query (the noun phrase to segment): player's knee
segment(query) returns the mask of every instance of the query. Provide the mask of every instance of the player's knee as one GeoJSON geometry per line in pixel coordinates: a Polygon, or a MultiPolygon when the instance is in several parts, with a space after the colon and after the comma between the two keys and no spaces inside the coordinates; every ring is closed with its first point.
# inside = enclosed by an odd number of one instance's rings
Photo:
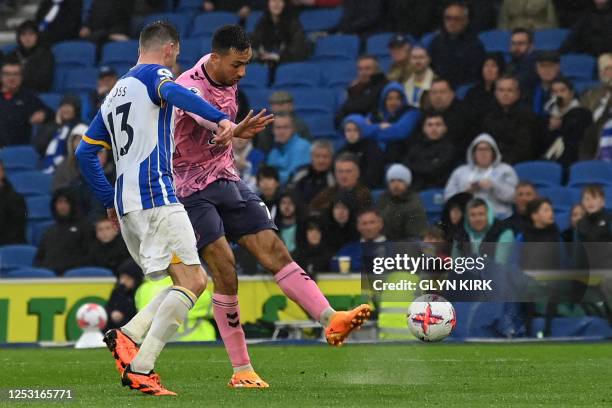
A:
{"type": "Polygon", "coordinates": [[[208,279],[206,274],[202,267],[198,265],[194,270],[195,273],[191,273],[188,281],[187,288],[197,296],[199,297],[204,291],[206,288],[208,279]]]}

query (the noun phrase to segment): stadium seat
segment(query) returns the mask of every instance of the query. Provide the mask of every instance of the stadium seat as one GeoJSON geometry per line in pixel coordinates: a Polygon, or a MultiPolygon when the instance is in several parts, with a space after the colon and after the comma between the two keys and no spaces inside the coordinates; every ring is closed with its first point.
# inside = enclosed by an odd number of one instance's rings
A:
{"type": "Polygon", "coordinates": [[[444,193],[442,189],[431,189],[420,192],[420,197],[423,204],[425,208],[429,222],[433,223],[437,222],[440,218],[442,211],[444,203],[444,193]]]}
{"type": "Polygon", "coordinates": [[[5,270],[3,271],[14,269],[20,267],[28,267],[32,266],[34,258],[36,254],[37,248],[29,245],[6,245],[4,246],[0,246],[0,270],[5,270]]]}
{"type": "Polygon", "coordinates": [[[554,211],[569,211],[577,202],[575,193],[573,189],[565,187],[560,186],[552,187],[547,187],[539,188],[538,191],[539,196],[550,199],[553,205],[554,211]]]}
{"type": "Polygon", "coordinates": [[[338,62],[330,65],[325,63],[325,68],[321,70],[323,77],[323,84],[330,88],[345,88],[353,81],[356,76],[357,71],[356,68],[356,63],[352,61],[345,62],[338,62]]]}
{"type": "Polygon", "coordinates": [[[355,60],[357,57],[359,49],[359,37],[352,35],[333,35],[324,37],[318,39],[315,45],[315,50],[312,59],[319,61],[326,61],[335,62],[339,60],[355,60]]]}
{"type": "Polygon", "coordinates": [[[32,196],[26,197],[27,216],[28,220],[49,220],[52,218],[51,207],[51,195],[40,195],[38,196],[32,196]]]}
{"type": "Polygon", "coordinates": [[[612,163],[594,160],[589,160],[575,163],[569,167],[569,176],[568,187],[581,188],[588,184],[597,183],[606,186],[612,186],[612,163]]]}
{"type": "Polygon", "coordinates": [[[562,177],[562,166],[556,162],[550,161],[531,161],[517,164],[514,167],[520,180],[531,181],[537,188],[544,187],[553,187],[561,185],[562,177]]]}
{"type": "MultiPolygon", "coordinates": [[[[109,42],[104,45],[102,49],[102,53],[100,63],[100,65],[108,65],[120,63],[134,65],[138,58],[138,41],[134,40],[128,40],[130,41],[113,42],[109,42]]],[[[181,44],[181,52],[182,50],[182,42],[181,44]]]]}
{"type": "Polygon", "coordinates": [[[269,108],[269,104],[268,100],[270,95],[272,91],[266,88],[247,88],[243,89],[249,103],[250,108],[256,111],[265,108],[269,108]]]}
{"type": "Polygon", "coordinates": [[[17,47],[18,46],[14,43],[10,43],[12,44],[7,44],[0,47],[0,52],[1,52],[5,55],[12,53],[17,47]]]}
{"type": "Polygon", "coordinates": [[[436,32],[429,32],[431,33],[427,33],[423,34],[419,41],[420,45],[428,50],[431,44],[431,43],[435,37],[438,33],[436,32]]]}
{"type": "Polygon", "coordinates": [[[310,114],[304,114],[299,116],[307,125],[311,135],[314,139],[318,138],[335,139],[338,135],[334,125],[334,117],[332,113],[314,113],[310,114]]]}
{"type": "Polygon", "coordinates": [[[29,196],[30,195],[44,195],[49,194],[50,190],[51,190],[52,176],[38,171],[25,171],[13,174],[9,174],[9,179],[16,191],[23,195],[29,196]]]}
{"type": "Polygon", "coordinates": [[[52,46],[52,51],[55,58],[56,67],[70,68],[81,67],[90,67],[94,66],[96,58],[96,47],[94,43],[87,41],[63,41],[52,46]]]}
{"type": "Polygon", "coordinates": [[[184,71],[190,68],[204,55],[211,51],[211,37],[205,36],[207,37],[188,38],[181,41],[181,51],[178,58],[178,61],[184,71]]]}
{"type": "Polygon", "coordinates": [[[468,92],[474,85],[474,84],[469,83],[471,84],[464,84],[457,87],[456,92],[456,97],[460,100],[464,100],[468,92]]]}
{"type": "Polygon", "coordinates": [[[334,113],[336,109],[336,96],[334,92],[326,88],[311,88],[309,89],[296,89],[290,90],[294,100],[294,106],[295,110],[298,114],[321,113],[334,113]]]}
{"type": "Polygon", "coordinates": [[[196,13],[200,11],[203,3],[201,0],[179,0],[177,8],[177,12],[182,13],[196,13]]]}
{"type": "Polygon", "coordinates": [[[166,21],[170,23],[175,26],[179,33],[181,39],[187,36],[191,19],[189,14],[177,13],[159,13],[157,14],[148,15],[139,29],[145,26],[150,23],[157,21],[166,21]]]}
{"type": "Polygon", "coordinates": [[[569,228],[571,219],[571,211],[564,211],[560,210],[562,211],[554,211],[555,221],[560,231],[562,232],[568,228],[569,228]]]}
{"type": "Polygon", "coordinates": [[[337,26],[342,18],[342,9],[338,7],[339,8],[319,9],[313,9],[305,10],[299,14],[299,19],[301,24],[305,32],[327,31],[337,26]]]}
{"type": "Polygon", "coordinates": [[[253,33],[259,21],[263,14],[263,12],[261,11],[253,10],[249,15],[246,20],[245,25],[245,29],[248,34],[249,34],[253,33]]]}
{"type": "Polygon", "coordinates": [[[573,79],[579,79],[590,80],[594,78],[596,63],[596,59],[590,55],[582,54],[568,54],[561,57],[561,71],[564,76],[573,79]]]}
{"type": "Polygon", "coordinates": [[[62,98],[63,98],[63,95],[59,93],[50,92],[48,93],[42,93],[38,94],[39,99],[50,109],[56,112],[58,108],[62,98]]]}
{"type": "Polygon", "coordinates": [[[72,278],[77,277],[115,277],[112,271],[106,268],[96,267],[81,267],[77,268],[70,269],[64,273],[63,277],[68,277],[72,278]]]}
{"type": "Polygon", "coordinates": [[[191,29],[190,37],[212,36],[218,28],[224,25],[239,24],[239,18],[236,13],[226,12],[211,12],[198,15],[194,20],[191,29]]]}
{"type": "Polygon", "coordinates": [[[384,193],[385,189],[372,189],[371,192],[372,199],[374,203],[378,203],[377,202],[383,193],[384,193]]]}
{"type": "Polygon", "coordinates": [[[379,56],[377,59],[380,68],[382,72],[388,72],[391,66],[392,62],[392,60],[390,56],[379,56]]]}
{"type": "Polygon", "coordinates": [[[569,29],[545,29],[541,30],[534,31],[534,49],[537,51],[554,51],[559,49],[567,37],[569,33],[569,29]]]}
{"type": "Polygon", "coordinates": [[[599,86],[601,82],[594,80],[574,80],[573,83],[575,91],[577,95],[580,95],[590,90],[599,86]]]}
{"type": "Polygon", "coordinates": [[[66,92],[74,92],[74,93],[95,91],[97,85],[98,71],[96,68],[76,68],[67,70],[63,81],[63,90],[66,92]]]}
{"type": "Polygon", "coordinates": [[[478,36],[487,52],[509,52],[510,43],[511,35],[510,31],[502,30],[491,30],[487,31],[481,32],[478,36]]]}
{"type": "Polygon", "coordinates": [[[36,268],[30,267],[28,268],[20,268],[12,270],[7,272],[6,277],[15,279],[22,278],[22,279],[29,278],[53,278],[57,277],[54,271],[48,269],[42,268],[36,268]]]}
{"type": "Polygon", "coordinates": [[[52,220],[43,220],[41,221],[29,221],[27,227],[27,235],[28,243],[31,245],[37,246],[40,242],[45,231],[56,222],[52,220]]]}
{"type": "Polygon", "coordinates": [[[276,89],[302,87],[316,87],[320,85],[321,81],[321,73],[315,64],[307,63],[288,63],[279,66],[276,72],[274,86],[276,89]]]}
{"type": "Polygon", "coordinates": [[[247,73],[245,77],[240,81],[239,85],[241,89],[248,88],[267,88],[269,81],[269,70],[268,66],[263,64],[257,63],[252,63],[247,66],[247,73]]]}
{"type": "Polygon", "coordinates": [[[33,147],[29,145],[24,145],[20,146],[8,146],[0,150],[0,160],[2,160],[4,168],[7,172],[29,170],[34,170],[37,168],[39,160],[39,155],[33,147]]]}

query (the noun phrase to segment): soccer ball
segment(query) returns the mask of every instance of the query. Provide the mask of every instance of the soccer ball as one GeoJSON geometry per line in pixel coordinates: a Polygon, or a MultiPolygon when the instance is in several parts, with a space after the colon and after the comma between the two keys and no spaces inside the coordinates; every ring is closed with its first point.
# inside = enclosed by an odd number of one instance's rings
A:
{"type": "Polygon", "coordinates": [[[96,328],[101,330],[106,326],[107,320],[107,313],[103,307],[95,303],[88,303],[81,306],[78,310],[76,316],[79,327],[83,329],[91,329],[96,328]]]}
{"type": "Polygon", "coordinates": [[[413,301],[408,310],[407,319],[408,327],[412,334],[420,340],[426,342],[435,342],[440,341],[449,336],[455,327],[456,323],[456,315],[452,304],[441,296],[433,294],[427,294],[419,297],[413,301]]]}

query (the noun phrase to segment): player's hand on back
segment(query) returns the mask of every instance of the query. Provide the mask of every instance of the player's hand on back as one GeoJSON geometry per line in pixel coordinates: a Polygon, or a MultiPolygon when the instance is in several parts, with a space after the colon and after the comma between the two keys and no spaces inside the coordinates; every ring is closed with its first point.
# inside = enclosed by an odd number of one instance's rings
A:
{"type": "Polygon", "coordinates": [[[245,139],[251,139],[257,134],[264,130],[266,126],[274,121],[274,114],[265,115],[267,109],[262,109],[257,115],[253,116],[253,112],[254,111],[250,110],[246,117],[238,124],[234,130],[234,137],[245,139]]]}

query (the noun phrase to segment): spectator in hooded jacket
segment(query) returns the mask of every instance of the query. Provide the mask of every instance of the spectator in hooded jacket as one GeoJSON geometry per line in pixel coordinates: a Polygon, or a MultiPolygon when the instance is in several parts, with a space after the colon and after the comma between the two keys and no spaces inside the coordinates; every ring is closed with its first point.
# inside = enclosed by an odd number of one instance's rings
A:
{"type": "Polygon", "coordinates": [[[324,234],[324,239],[325,246],[330,248],[333,254],[343,246],[358,239],[359,235],[356,226],[357,211],[355,201],[349,192],[339,191],[331,201],[330,207],[322,217],[325,223],[324,234]]]}
{"type": "Polygon", "coordinates": [[[363,36],[369,35],[377,31],[381,31],[381,19],[383,16],[384,5],[382,1],[360,0],[344,0],[342,5],[343,13],[341,20],[338,25],[337,31],[348,34],[355,34],[363,36]]]}
{"type": "Polygon", "coordinates": [[[321,272],[328,272],[331,258],[334,253],[328,245],[325,245],[323,238],[324,234],[323,228],[319,223],[311,222],[306,225],[306,236],[305,243],[299,245],[293,254],[295,261],[309,274],[313,276],[321,272]]]}
{"type": "Polygon", "coordinates": [[[405,92],[409,105],[418,108],[422,106],[422,102],[427,92],[429,91],[436,76],[430,66],[431,64],[431,60],[427,50],[424,47],[416,46],[411,50],[410,63],[412,73],[403,84],[405,92]]]}
{"type": "Polygon", "coordinates": [[[554,28],[558,26],[555,8],[553,0],[504,0],[499,16],[499,23],[498,28],[501,30],[513,30],[517,28],[523,28],[531,30],[537,30],[550,28],[554,28]]]}
{"type": "Polygon", "coordinates": [[[510,164],[514,164],[524,161],[533,160],[539,156],[539,146],[542,136],[536,116],[531,112],[520,105],[520,98],[521,94],[518,80],[510,76],[504,76],[496,82],[495,90],[496,104],[492,111],[485,116],[482,123],[482,132],[490,134],[494,138],[505,161],[510,164]]]}
{"type": "Polygon", "coordinates": [[[392,82],[387,85],[383,89],[380,95],[378,112],[370,116],[370,120],[374,125],[373,136],[376,141],[388,144],[395,142],[403,142],[410,136],[417,126],[421,116],[420,112],[409,105],[402,85],[396,82],[392,82]]]}
{"type": "Polygon", "coordinates": [[[93,235],[90,227],[82,221],[78,214],[76,202],[70,193],[61,190],[54,193],[51,204],[52,212],[56,223],[47,228],[43,233],[34,261],[34,265],[54,270],[60,277],[68,269],[86,265],[88,257],[88,250],[93,235]]]}
{"type": "Polygon", "coordinates": [[[268,7],[257,24],[251,38],[252,46],[255,59],[273,66],[283,63],[299,61],[307,59],[310,52],[310,45],[307,40],[300,22],[297,17],[293,12],[291,5],[288,0],[268,0],[268,7]]]}
{"type": "Polygon", "coordinates": [[[17,48],[8,56],[18,59],[23,67],[23,86],[35,92],[46,92],[50,90],[53,83],[55,63],[54,57],[48,45],[41,40],[37,25],[32,21],[28,20],[19,25],[16,32],[17,40],[17,48]]]}
{"type": "Polygon", "coordinates": [[[411,170],[413,177],[411,187],[416,191],[420,191],[432,188],[443,188],[450,175],[457,160],[456,150],[451,141],[452,137],[448,135],[448,129],[445,123],[443,115],[438,113],[431,113],[426,115],[422,128],[422,132],[419,134],[408,144],[407,153],[404,160],[404,164],[411,170]]]}
{"type": "Polygon", "coordinates": [[[66,144],[66,157],[57,167],[53,175],[52,190],[55,191],[62,189],[71,188],[81,183],[81,174],[75,155],[76,149],[88,127],[87,125],[82,124],[74,127],[71,131],[66,144]]]}
{"type": "Polygon", "coordinates": [[[505,63],[503,53],[492,53],[487,55],[481,69],[481,78],[479,82],[469,89],[465,97],[464,102],[471,111],[474,117],[477,121],[481,121],[495,106],[496,102],[495,95],[495,82],[502,76],[505,69],[505,63]]]}
{"type": "Polygon", "coordinates": [[[144,277],[142,271],[131,258],[119,266],[117,282],[105,306],[108,318],[107,326],[105,330],[109,330],[113,328],[119,328],[126,324],[137,312],[135,301],[135,295],[136,291],[142,282],[144,277]]]}
{"type": "Polygon", "coordinates": [[[457,234],[461,232],[463,229],[465,214],[467,204],[473,197],[472,193],[463,192],[454,195],[447,200],[442,210],[442,212],[438,227],[443,233],[445,241],[449,243],[453,242],[457,234]]]}
{"type": "Polygon", "coordinates": [[[82,4],[83,0],[42,0],[36,12],[35,20],[39,28],[42,40],[51,44],[61,41],[76,39],[79,34],[79,30],[81,26],[82,4]]]}
{"type": "Polygon", "coordinates": [[[26,242],[26,207],[24,199],[20,194],[16,192],[6,176],[4,166],[0,159],[0,245],[21,244],[26,242]]]}
{"type": "Polygon", "coordinates": [[[463,192],[472,193],[475,197],[486,199],[491,203],[492,209],[497,216],[506,217],[511,214],[511,207],[518,178],[516,173],[512,167],[501,161],[503,157],[494,139],[489,134],[481,134],[473,140],[468,149],[466,155],[467,164],[461,166],[454,170],[445,188],[444,197],[448,199],[458,193],[463,192]]]}
{"type": "Polygon", "coordinates": [[[549,115],[547,142],[548,145],[545,150],[544,158],[548,160],[554,160],[566,168],[578,160],[578,150],[585,131],[592,124],[592,116],[590,111],[580,106],[579,102],[575,97],[575,93],[573,85],[570,81],[564,78],[558,78],[552,82],[552,92],[553,98],[546,108],[549,115]]]}
{"type": "Polygon", "coordinates": [[[593,0],[593,4],[592,9],[581,18],[572,29],[568,37],[563,44],[560,50],[563,53],[573,52],[576,53],[586,53],[594,56],[598,56],[603,53],[612,52],[612,2],[609,0],[593,0]]]}
{"type": "Polygon", "coordinates": [[[446,6],[443,16],[444,22],[441,32],[433,39],[430,48],[433,70],[441,77],[446,78],[455,86],[472,82],[478,80],[480,68],[485,57],[485,51],[483,45],[477,37],[468,31],[469,18],[468,9],[465,4],[453,1],[446,6]]]}
{"type": "Polygon", "coordinates": [[[371,189],[379,187],[382,183],[384,172],[384,154],[376,141],[370,136],[374,129],[372,125],[368,124],[365,118],[360,115],[349,115],[344,119],[342,126],[346,144],[339,150],[338,154],[349,152],[355,155],[359,161],[360,175],[360,182],[371,189]]]}
{"type": "Polygon", "coordinates": [[[294,190],[298,201],[307,207],[313,198],[321,191],[334,185],[335,181],[332,167],[333,163],[334,149],[333,144],[328,140],[320,139],[313,142],[311,148],[311,162],[309,165],[297,170],[292,178],[289,186],[294,190]]]}
{"type": "Polygon", "coordinates": [[[88,265],[102,267],[112,270],[116,274],[118,274],[118,269],[126,260],[130,259],[130,255],[120,233],[119,228],[108,218],[104,217],[99,219],[95,223],[95,238],[89,248],[86,262],[88,265]]]}
{"type": "Polygon", "coordinates": [[[397,163],[390,166],[386,174],[387,188],[378,200],[377,207],[385,226],[384,231],[387,239],[392,240],[418,239],[427,227],[427,216],[425,210],[418,194],[411,188],[412,174],[408,168],[397,163]]]}

